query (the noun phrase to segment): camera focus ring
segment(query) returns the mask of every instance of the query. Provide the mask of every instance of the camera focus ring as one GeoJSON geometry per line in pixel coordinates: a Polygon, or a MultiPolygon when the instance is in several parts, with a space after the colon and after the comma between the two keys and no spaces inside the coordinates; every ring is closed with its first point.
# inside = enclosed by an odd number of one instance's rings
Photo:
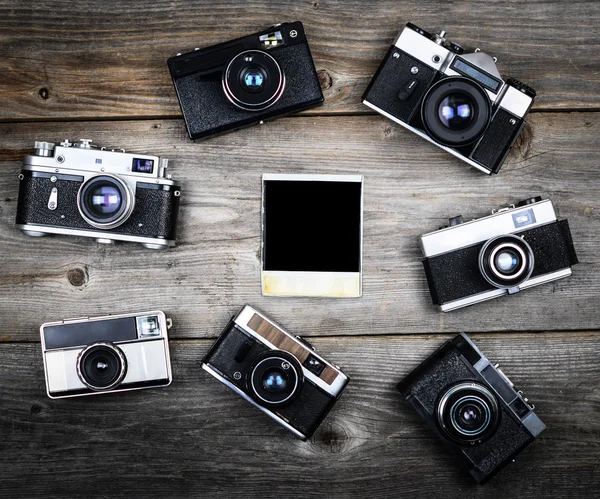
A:
{"type": "Polygon", "coordinates": [[[135,197],[127,183],[114,174],[102,174],[91,177],[82,184],[77,194],[77,207],[82,218],[90,225],[99,229],[112,229],[124,223],[130,216],[134,209],[135,197]]]}
{"type": "Polygon", "coordinates": [[[88,346],[79,353],[77,360],[77,374],[82,383],[94,391],[100,391],[111,390],[120,384],[125,377],[127,370],[127,363],[125,355],[119,347],[108,342],[99,342],[88,346]]]}

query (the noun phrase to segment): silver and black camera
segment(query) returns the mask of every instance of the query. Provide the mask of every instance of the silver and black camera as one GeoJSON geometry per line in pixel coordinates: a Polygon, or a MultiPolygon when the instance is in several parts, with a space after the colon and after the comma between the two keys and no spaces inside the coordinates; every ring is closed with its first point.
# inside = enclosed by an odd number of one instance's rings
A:
{"type": "Polygon", "coordinates": [[[322,103],[324,99],[302,22],[277,24],[257,33],[216,45],[177,55],[167,61],[190,139],[195,139],[239,128],[302,110],[322,103]]]}
{"type": "Polygon", "coordinates": [[[433,35],[409,22],[389,50],[363,96],[364,104],[433,143],[486,174],[498,173],[516,140],[525,125],[524,119],[532,104],[536,94],[532,88],[512,78],[503,80],[496,66],[496,59],[476,49],[469,53],[457,44],[446,39],[444,31],[433,35]]]}
{"type": "Polygon", "coordinates": [[[154,156],[128,153],[98,147],[85,138],[77,145],[65,140],[58,145],[47,142],[35,142],[35,154],[25,156],[20,177],[20,186],[16,220],[16,227],[29,236],[43,236],[49,234],[64,234],[95,238],[99,243],[112,243],[116,241],[127,241],[140,243],[149,249],[161,249],[175,245],[177,220],[181,189],[166,172],[168,160],[154,156]]]}
{"type": "Polygon", "coordinates": [[[507,464],[545,430],[546,426],[534,412],[534,407],[499,368],[498,364],[492,365],[465,333],[447,342],[397,385],[398,390],[457,457],[479,483],[484,483],[507,464]]]}
{"type": "Polygon", "coordinates": [[[571,267],[578,263],[567,219],[558,219],[552,202],[536,196],[501,209],[492,211],[492,215],[479,219],[465,222],[460,215],[450,219],[449,226],[422,236],[420,240],[424,258],[423,262],[433,303],[443,311],[449,311],[508,294],[513,294],[521,290],[569,276],[572,272],[571,267]]]}
{"type": "Polygon", "coordinates": [[[328,362],[314,351],[310,343],[298,336],[292,336],[250,306],[245,306],[230,322],[204,358],[202,368],[303,440],[310,438],[337,401],[348,382],[348,377],[336,366],[328,362]]]}
{"type": "Polygon", "coordinates": [[[61,398],[166,386],[172,382],[171,366],[167,331],[171,326],[171,322],[162,311],[147,312],[90,318],[79,318],[43,324],[40,329],[47,390],[49,398],[61,398]]]}

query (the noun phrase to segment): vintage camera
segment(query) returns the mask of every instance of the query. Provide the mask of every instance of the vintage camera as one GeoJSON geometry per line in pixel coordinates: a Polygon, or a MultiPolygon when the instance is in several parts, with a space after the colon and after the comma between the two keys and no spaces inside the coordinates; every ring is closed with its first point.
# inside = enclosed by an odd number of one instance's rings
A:
{"type": "Polygon", "coordinates": [[[168,64],[190,138],[194,139],[231,130],[305,109],[323,102],[323,96],[302,23],[294,22],[275,25],[258,33],[206,48],[199,49],[170,58],[168,64]]]}
{"type": "Polygon", "coordinates": [[[153,156],[127,153],[98,147],[86,139],[82,139],[77,146],[66,140],[57,145],[47,142],[35,142],[35,154],[25,156],[20,177],[20,186],[16,220],[16,227],[28,236],[43,236],[49,234],[64,234],[95,238],[98,243],[113,243],[117,241],[137,242],[150,249],[161,249],[175,245],[177,220],[181,188],[166,173],[168,160],[153,156]]]}
{"type": "Polygon", "coordinates": [[[364,104],[433,143],[486,174],[497,173],[505,160],[525,124],[524,119],[534,100],[535,92],[532,88],[512,78],[503,80],[496,66],[496,59],[476,49],[473,53],[466,53],[462,47],[446,39],[444,30],[434,36],[409,22],[389,50],[363,96],[364,104]]]}
{"type": "Polygon", "coordinates": [[[567,219],[558,220],[552,202],[536,196],[493,212],[491,216],[466,222],[459,216],[450,219],[450,226],[424,235],[420,239],[424,258],[423,262],[433,303],[443,311],[449,311],[525,289],[572,275],[571,267],[578,263],[567,219]]]}
{"type": "Polygon", "coordinates": [[[442,346],[396,386],[402,395],[454,453],[479,483],[484,483],[509,462],[547,428],[534,412],[534,408],[504,373],[484,356],[464,332],[442,346]]]}
{"type": "Polygon", "coordinates": [[[172,378],[167,330],[171,327],[171,321],[160,311],[129,314],[89,318],[79,318],[43,324],[40,328],[48,397],[61,398],[156,387],[170,385],[172,378]]]}
{"type": "Polygon", "coordinates": [[[230,322],[204,358],[202,368],[303,440],[309,439],[336,402],[349,381],[339,368],[323,359],[306,340],[289,334],[250,306],[245,306],[230,322]]]}

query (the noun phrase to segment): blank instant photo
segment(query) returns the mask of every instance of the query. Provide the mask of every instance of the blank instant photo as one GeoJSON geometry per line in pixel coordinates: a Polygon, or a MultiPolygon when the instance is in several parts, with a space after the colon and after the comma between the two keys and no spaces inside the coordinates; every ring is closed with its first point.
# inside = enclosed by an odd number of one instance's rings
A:
{"type": "Polygon", "coordinates": [[[264,174],[263,182],[262,295],[295,296],[360,297],[362,292],[362,236],[363,214],[363,177],[358,175],[344,175],[264,174]]]}

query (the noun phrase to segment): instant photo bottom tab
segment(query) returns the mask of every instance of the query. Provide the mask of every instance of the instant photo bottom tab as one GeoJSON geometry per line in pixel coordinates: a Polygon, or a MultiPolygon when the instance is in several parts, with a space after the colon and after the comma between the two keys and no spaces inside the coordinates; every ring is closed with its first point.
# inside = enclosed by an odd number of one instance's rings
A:
{"type": "Polygon", "coordinates": [[[264,295],[301,296],[361,297],[363,177],[358,175],[316,175],[264,174],[263,180],[262,291],[264,295]]]}

